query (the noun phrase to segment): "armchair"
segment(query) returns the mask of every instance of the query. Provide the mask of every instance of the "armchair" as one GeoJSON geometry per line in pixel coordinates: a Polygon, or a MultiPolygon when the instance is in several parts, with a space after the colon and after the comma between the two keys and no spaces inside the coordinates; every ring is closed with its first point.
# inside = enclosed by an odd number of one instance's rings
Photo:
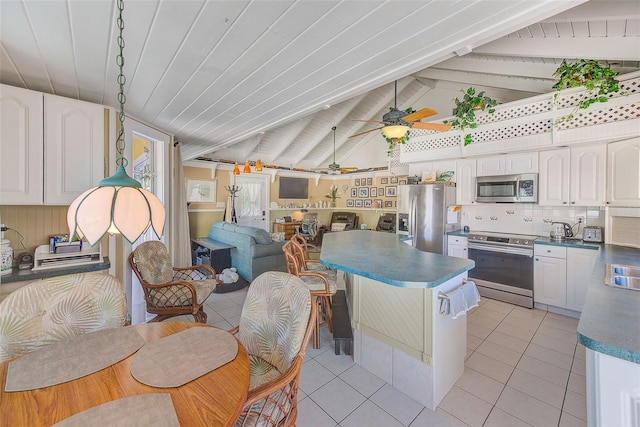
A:
{"type": "Polygon", "coordinates": [[[162,321],[178,315],[193,315],[196,322],[206,323],[207,316],[203,309],[203,303],[215,289],[217,284],[215,271],[212,267],[205,265],[198,265],[190,267],[175,267],[171,265],[167,249],[163,243],[158,241],[148,241],[139,245],[129,256],[129,263],[143,288],[148,312],[157,315],[150,322],[162,321]]]}
{"type": "Polygon", "coordinates": [[[242,312],[239,326],[231,330],[247,350],[250,361],[250,384],[248,396],[236,426],[295,426],[297,415],[298,387],[300,372],[316,316],[316,309],[309,291],[305,284],[298,278],[287,273],[270,271],[262,274],[253,281],[247,293],[242,312]]]}
{"type": "Polygon", "coordinates": [[[328,227],[324,227],[319,230],[318,237],[318,244],[321,245],[322,240],[324,233],[332,231],[345,231],[350,230],[357,229],[358,225],[359,217],[355,213],[351,212],[333,212],[328,227]]]}

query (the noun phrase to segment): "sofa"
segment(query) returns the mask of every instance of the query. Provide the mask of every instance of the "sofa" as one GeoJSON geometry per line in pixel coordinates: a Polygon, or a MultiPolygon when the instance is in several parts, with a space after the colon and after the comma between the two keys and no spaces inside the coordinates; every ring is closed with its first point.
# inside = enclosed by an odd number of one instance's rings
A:
{"type": "Polygon", "coordinates": [[[234,246],[231,250],[231,266],[236,268],[239,275],[250,282],[259,275],[267,271],[287,271],[285,259],[282,247],[286,243],[273,241],[269,232],[259,228],[239,225],[222,221],[217,221],[212,224],[207,238],[234,246]]]}

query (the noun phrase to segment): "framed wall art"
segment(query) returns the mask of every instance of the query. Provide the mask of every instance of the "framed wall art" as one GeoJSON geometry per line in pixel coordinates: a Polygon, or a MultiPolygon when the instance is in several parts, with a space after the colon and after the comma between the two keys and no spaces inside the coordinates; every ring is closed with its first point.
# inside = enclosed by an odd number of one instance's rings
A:
{"type": "Polygon", "coordinates": [[[192,179],[186,179],[187,189],[187,202],[212,203],[216,203],[216,180],[192,179]]]}
{"type": "Polygon", "coordinates": [[[354,185],[356,186],[360,186],[360,180],[361,179],[357,178],[355,179],[354,180],[354,185]]]}
{"type": "Polygon", "coordinates": [[[358,196],[358,189],[354,187],[355,188],[351,188],[351,197],[353,198],[357,198],[358,196]]]}
{"type": "Polygon", "coordinates": [[[355,207],[362,207],[363,205],[363,201],[362,199],[358,199],[356,200],[355,201],[355,207]]]}
{"type": "Polygon", "coordinates": [[[366,198],[369,197],[369,188],[367,187],[361,187],[359,188],[358,197],[362,198],[366,198]]]}
{"type": "Polygon", "coordinates": [[[381,184],[386,184],[388,183],[388,179],[387,177],[383,177],[382,179],[381,177],[381,184]]]}
{"type": "Polygon", "coordinates": [[[397,185],[398,181],[398,177],[396,176],[392,176],[390,179],[390,183],[396,183],[397,185]]]}
{"type": "Polygon", "coordinates": [[[372,200],[370,199],[365,199],[364,202],[364,206],[365,208],[369,208],[372,207],[372,200]]]}
{"type": "Polygon", "coordinates": [[[370,185],[369,186],[373,185],[373,178],[367,178],[366,185],[370,185]]]}
{"type": "Polygon", "coordinates": [[[383,204],[382,199],[374,199],[373,202],[373,207],[377,207],[379,208],[383,207],[383,204]]]}
{"type": "Polygon", "coordinates": [[[377,188],[375,187],[371,187],[370,190],[370,197],[377,197],[377,188]]]}
{"type": "Polygon", "coordinates": [[[346,204],[347,207],[354,207],[354,200],[352,199],[347,199],[346,204]]]}
{"type": "Polygon", "coordinates": [[[379,197],[385,196],[384,195],[384,188],[380,187],[377,189],[377,193],[379,197]]]}
{"type": "Polygon", "coordinates": [[[392,208],[393,206],[393,201],[385,201],[384,203],[384,207],[387,208],[392,208]]]}
{"type": "Polygon", "coordinates": [[[396,197],[396,193],[397,187],[395,186],[388,186],[386,187],[385,188],[385,197],[396,197]]]}

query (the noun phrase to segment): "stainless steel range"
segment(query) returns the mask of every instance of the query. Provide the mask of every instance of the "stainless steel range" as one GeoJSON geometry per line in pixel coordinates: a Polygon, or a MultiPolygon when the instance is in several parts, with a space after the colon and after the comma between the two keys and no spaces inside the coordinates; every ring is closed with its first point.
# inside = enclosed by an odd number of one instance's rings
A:
{"type": "Polygon", "coordinates": [[[468,239],[468,250],[469,258],[475,262],[475,268],[469,271],[469,278],[476,282],[480,295],[529,308],[533,308],[533,242],[538,236],[484,232],[470,233],[468,239]]]}

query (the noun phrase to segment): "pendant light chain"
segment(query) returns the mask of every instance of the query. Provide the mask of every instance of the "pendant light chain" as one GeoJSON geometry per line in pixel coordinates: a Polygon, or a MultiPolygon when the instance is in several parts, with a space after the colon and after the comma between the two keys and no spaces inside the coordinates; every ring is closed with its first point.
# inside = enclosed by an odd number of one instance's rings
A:
{"type": "Polygon", "coordinates": [[[124,57],[123,53],[125,45],[123,36],[124,22],[123,18],[124,0],[117,0],[118,13],[117,23],[119,34],[117,40],[119,52],[116,58],[116,62],[119,68],[119,73],[117,77],[117,82],[119,86],[119,90],[117,98],[119,104],[118,119],[120,127],[116,143],[117,156],[116,165],[126,167],[128,162],[124,155],[125,142],[124,139],[125,132],[124,125],[125,118],[124,111],[124,105],[126,102],[126,97],[124,93],[124,86],[126,82],[126,79],[123,72],[124,62],[124,57]]]}

